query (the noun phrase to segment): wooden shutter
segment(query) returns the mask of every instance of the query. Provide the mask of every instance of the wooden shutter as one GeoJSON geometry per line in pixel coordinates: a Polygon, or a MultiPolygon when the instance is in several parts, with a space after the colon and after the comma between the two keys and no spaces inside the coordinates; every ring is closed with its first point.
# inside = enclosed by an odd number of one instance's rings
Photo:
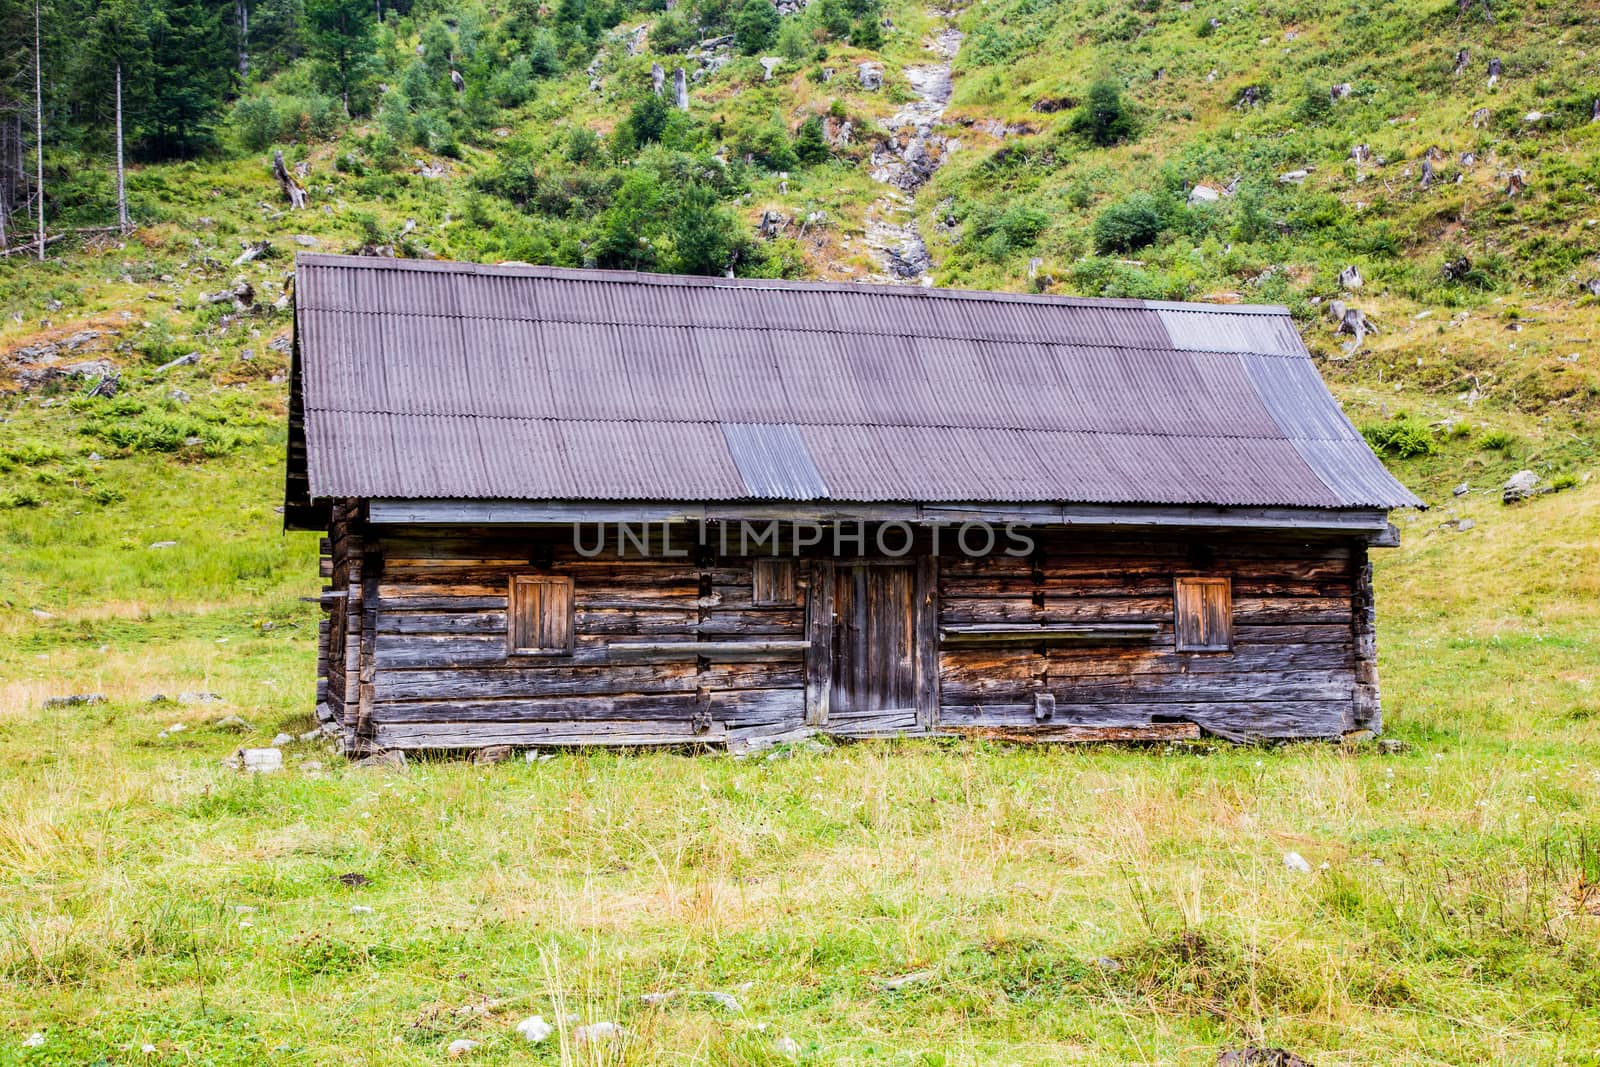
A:
{"type": "Polygon", "coordinates": [[[756,560],[753,564],[753,603],[758,606],[787,606],[797,603],[796,568],[793,560],[756,560]]]}
{"type": "Polygon", "coordinates": [[[1175,580],[1175,618],[1176,644],[1178,651],[1230,651],[1232,647],[1232,613],[1231,580],[1227,578],[1182,577],[1175,580]]]}
{"type": "Polygon", "coordinates": [[[566,654],[572,651],[574,640],[572,579],[567,577],[515,576],[510,581],[507,616],[508,626],[508,649],[511,654],[566,654]]]}

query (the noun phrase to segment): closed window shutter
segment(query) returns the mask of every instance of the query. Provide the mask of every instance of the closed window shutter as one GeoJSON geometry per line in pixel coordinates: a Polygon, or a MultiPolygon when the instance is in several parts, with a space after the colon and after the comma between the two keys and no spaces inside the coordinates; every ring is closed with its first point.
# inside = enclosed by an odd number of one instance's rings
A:
{"type": "Polygon", "coordinates": [[[1206,578],[1187,577],[1175,579],[1175,623],[1177,651],[1228,651],[1233,648],[1231,580],[1227,578],[1206,578]]]}
{"type": "Polygon", "coordinates": [[[509,651],[515,654],[558,654],[571,652],[574,643],[572,579],[564,577],[516,576],[511,579],[507,610],[509,651]]]}
{"type": "Polygon", "coordinates": [[[795,563],[790,560],[758,560],[753,563],[753,602],[758,606],[779,606],[795,604],[797,599],[795,563]]]}

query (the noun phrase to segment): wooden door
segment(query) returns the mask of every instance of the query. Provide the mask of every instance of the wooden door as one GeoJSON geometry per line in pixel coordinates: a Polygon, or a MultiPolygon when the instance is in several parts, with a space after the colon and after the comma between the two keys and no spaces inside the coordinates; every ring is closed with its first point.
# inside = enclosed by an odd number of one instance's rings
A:
{"type": "Polygon", "coordinates": [[[809,646],[806,663],[806,723],[844,734],[879,735],[932,729],[938,720],[937,560],[925,557],[914,560],[879,562],[818,560],[811,563],[807,609],[809,646]]]}
{"type": "Polygon", "coordinates": [[[854,563],[836,565],[834,587],[833,667],[829,705],[832,720],[889,719],[896,728],[916,726],[916,696],[914,602],[915,569],[911,564],[854,563]]]}

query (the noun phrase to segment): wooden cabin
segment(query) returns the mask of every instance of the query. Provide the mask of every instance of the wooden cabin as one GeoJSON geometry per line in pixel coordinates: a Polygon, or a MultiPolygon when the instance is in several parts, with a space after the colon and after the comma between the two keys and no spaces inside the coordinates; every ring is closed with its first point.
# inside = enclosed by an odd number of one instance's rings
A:
{"type": "Polygon", "coordinates": [[[304,255],[297,261],[286,524],[326,532],[317,709],[341,729],[348,751],[578,745],[726,744],[811,730],[849,737],[960,734],[1026,739],[1327,738],[1381,727],[1368,547],[1395,543],[1387,510],[1420,502],[1392,478],[1330,396],[1283,308],[1072,299],[992,293],[304,255]]]}

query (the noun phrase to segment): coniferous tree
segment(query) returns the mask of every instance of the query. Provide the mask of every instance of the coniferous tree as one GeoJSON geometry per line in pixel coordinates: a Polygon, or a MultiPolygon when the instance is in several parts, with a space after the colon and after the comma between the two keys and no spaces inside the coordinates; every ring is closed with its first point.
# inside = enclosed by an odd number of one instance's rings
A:
{"type": "Polygon", "coordinates": [[[347,116],[365,111],[376,40],[376,22],[372,0],[306,0],[305,15],[309,51],[318,60],[322,82],[326,88],[340,97],[347,116]]]}
{"type": "Polygon", "coordinates": [[[217,146],[215,127],[226,95],[231,87],[234,57],[231,30],[231,9],[205,0],[158,0],[148,5],[150,71],[147,81],[136,90],[125,82],[124,95],[135,130],[135,151],[147,159],[192,158],[217,146]]]}
{"type": "Polygon", "coordinates": [[[781,21],[771,0],[745,0],[735,19],[734,27],[735,43],[743,54],[755,54],[768,48],[776,36],[781,21]]]}
{"type": "Polygon", "coordinates": [[[812,164],[823,162],[830,158],[830,152],[825,138],[822,120],[815,115],[802,122],[796,134],[794,144],[794,153],[802,163],[812,164]]]}

